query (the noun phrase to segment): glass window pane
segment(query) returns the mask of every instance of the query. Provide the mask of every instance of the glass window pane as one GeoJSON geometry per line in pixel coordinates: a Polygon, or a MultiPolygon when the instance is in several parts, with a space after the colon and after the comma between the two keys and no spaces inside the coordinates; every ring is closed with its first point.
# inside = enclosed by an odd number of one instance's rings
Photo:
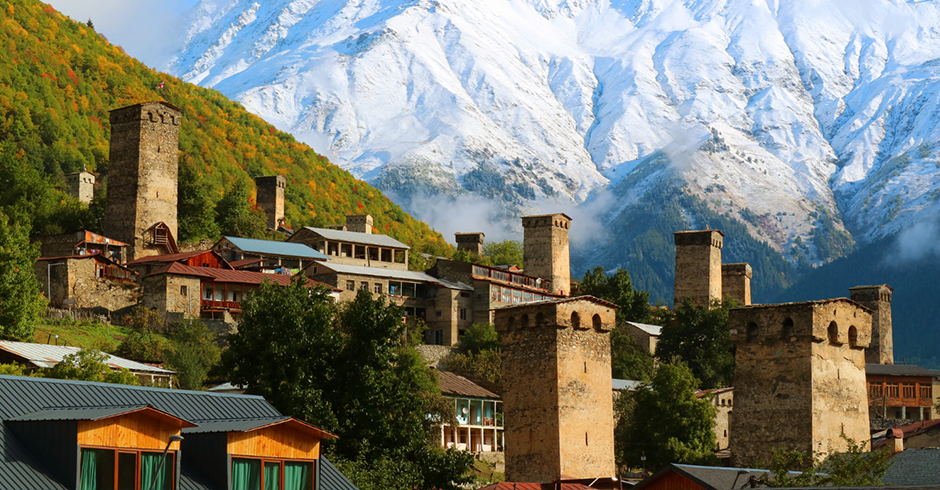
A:
{"type": "Polygon", "coordinates": [[[160,470],[161,462],[164,458],[162,453],[141,453],[141,487],[149,489],[152,481],[154,490],[169,490],[172,488],[173,476],[173,469],[175,468],[174,453],[168,453],[161,472],[160,470]]]}
{"type": "Polygon", "coordinates": [[[81,490],[95,490],[101,488],[114,488],[114,473],[115,455],[113,450],[95,449],[81,449],[80,486],[81,490]]]}
{"type": "Polygon", "coordinates": [[[284,490],[312,490],[313,484],[313,463],[290,462],[286,462],[284,468],[284,490]]]}
{"type": "Polygon", "coordinates": [[[232,490],[261,490],[261,461],[257,460],[237,458],[232,458],[232,490]]]}
{"type": "Polygon", "coordinates": [[[137,486],[136,478],[137,470],[137,453],[126,453],[122,452],[118,454],[118,475],[117,490],[136,490],[137,486]]]}
{"type": "Polygon", "coordinates": [[[264,490],[280,490],[280,462],[265,462],[264,465],[264,475],[263,473],[264,490]]]}

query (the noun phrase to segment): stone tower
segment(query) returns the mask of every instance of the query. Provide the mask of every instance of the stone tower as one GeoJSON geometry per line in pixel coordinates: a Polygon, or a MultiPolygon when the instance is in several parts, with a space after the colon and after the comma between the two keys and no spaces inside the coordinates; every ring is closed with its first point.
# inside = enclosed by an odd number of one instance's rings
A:
{"type": "Polygon", "coordinates": [[[346,230],[348,231],[361,233],[372,234],[373,224],[373,217],[368,214],[363,215],[347,215],[346,220],[346,230]]]}
{"type": "Polygon", "coordinates": [[[181,109],[164,102],[147,102],[110,111],[111,137],[104,230],[106,236],[130,244],[128,260],[165,253],[175,248],[177,229],[178,132],[181,119],[181,109]]]}
{"type": "Polygon", "coordinates": [[[455,237],[458,250],[464,250],[479,255],[483,254],[484,233],[480,232],[475,232],[473,233],[455,233],[455,237]]]}
{"type": "Polygon", "coordinates": [[[751,290],[750,283],[752,276],[752,267],[747,263],[736,263],[734,264],[724,264],[721,266],[722,276],[722,299],[727,296],[737,301],[739,306],[746,306],[751,304],[751,290]]]}
{"type": "Polygon", "coordinates": [[[503,399],[505,419],[505,460],[507,481],[549,483],[563,475],[573,478],[615,477],[610,344],[609,334],[615,323],[615,305],[590,296],[551,300],[502,308],[494,310],[494,322],[501,335],[503,399]]]}
{"type": "Polygon", "coordinates": [[[285,214],[284,205],[286,182],[286,178],[282,175],[274,176],[263,176],[255,178],[257,193],[256,203],[265,211],[267,218],[267,228],[271,230],[277,230],[279,226],[283,224],[285,214]]]}
{"type": "Polygon", "coordinates": [[[772,305],[758,305],[732,309],[729,314],[729,333],[735,348],[734,404],[730,430],[733,467],[763,468],[769,463],[772,449],[828,452],[846,450],[847,445],[841,434],[860,442],[870,440],[864,351],[871,339],[871,311],[850,300],[836,299],[772,305]]]}
{"type": "Polygon", "coordinates": [[[681,231],[673,233],[676,247],[675,279],[674,288],[674,305],[680,305],[687,299],[698,305],[709,306],[712,299],[722,300],[722,278],[721,249],[723,245],[723,232],[716,230],[706,230],[702,231],[681,231]]]}
{"type": "Polygon", "coordinates": [[[68,187],[70,195],[83,203],[88,204],[93,200],[94,192],[95,177],[92,173],[85,171],[65,174],[65,180],[68,187]]]}
{"type": "Polygon", "coordinates": [[[876,285],[872,286],[861,286],[850,288],[851,299],[873,311],[871,345],[865,351],[866,362],[874,364],[893,364],[894,360],[893,353],[893,334],[891,304],[893,289],[887,285],[876,285]]]}
{"type": "Polygon", "coordinates": [[[570,267],[568,230],[572,219],[563,213],[549,215],[527,216],[522,217],[522,223],[524,230],[524,272],[528,275],[551,281],[549,292],[564,295],[570,293],[570,267]]]}

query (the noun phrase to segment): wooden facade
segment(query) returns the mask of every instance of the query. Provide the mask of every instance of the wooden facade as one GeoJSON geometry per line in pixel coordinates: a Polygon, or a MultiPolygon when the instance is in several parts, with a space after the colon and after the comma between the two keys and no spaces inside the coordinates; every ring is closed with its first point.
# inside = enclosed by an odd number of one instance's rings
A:
{"type": "MultiPolygon", "coordinates": [[[[129,413],[96,420],[86,420],[78,422],[77,441],[78,445],[115,448],[129,448],[147,450],[163,450],[171,435],[180,435],[181,427],[189,427],[193,425],[149,408],[129,413]]],[[[170,445],[170,450],[178,450],[180,442],[175,442],[170,445]]]]}
{"type": "Polygon", "coordinates": [[[227,452],[234,457],[242,456],[266,458],[311,460],[319,458],[320,437],[301,430],[288,423],[282,423],[275,425],[269,426],[246,432],[228,432],[227,452]]]}
{"type": "Polygon", "coordinates": [[[870,407],[879,408],[883,407],[896,408],[917,409],[919,415],[920,407],[925,407],[926,418],[930,419],[930,409],[933,405],[932,389],[933,383],[933,378],[928,376],[889,376],[868,374],[867,378],[868,402],[870,407]]]}

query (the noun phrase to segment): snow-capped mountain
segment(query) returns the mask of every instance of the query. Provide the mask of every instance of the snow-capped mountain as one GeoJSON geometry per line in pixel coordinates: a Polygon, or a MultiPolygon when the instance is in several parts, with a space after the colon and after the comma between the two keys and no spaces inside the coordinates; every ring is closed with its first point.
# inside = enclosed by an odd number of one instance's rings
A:
{"type": "MultiPolygon", "coordinates": [[[[797,255],[817,264],[837,253],[814,244],[837,237],[864,242],[893,233],[937,212],[940,184],[940,3],[914,0],[480,0],[204,0],[188,13],[189,32],[166,69],[188,81],[213,87],[330,157],[332,161],[396,196],[416,217],[428,219],[432,207],[420,194],[451,196],[465,208],[475,195],[516,212],[581,206],[581,214],[607,224],[667,180],[714,210],[740,219],[752,235],[795,261],[797,255]]],[[[466,231],[467,222],[431,222],[442,232],[466,231]]]]}

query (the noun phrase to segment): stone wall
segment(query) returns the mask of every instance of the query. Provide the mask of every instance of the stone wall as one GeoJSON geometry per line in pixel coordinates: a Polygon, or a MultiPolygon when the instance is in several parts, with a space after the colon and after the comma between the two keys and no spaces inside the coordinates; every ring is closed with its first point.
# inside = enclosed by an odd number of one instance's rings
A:
{"type": "Polygon", "coordinates": [[[154,244],[147,230],[161,221],[167,225],[174,239],[178,237],[177,212],[178,145],[178,132],[182,113],[171,105],[160,102],[148,102],[114,110],[110,114],[111,135],[105,219],[104,226],[106,236],[130,244],[127,260],[163,253],[163,248],[154,244]]]}
{"type": "Polygon", "coordinates": [[[372,234],[374,222],[371,215],[366,214],[364,215],[348,215],[346,218],[346,231],[355,232],[368,234],[372,234]]]}
{"type": "Polygon", "coordinates": [[[70,195],[83,203],[88,204],[93,200],[94,192],[95,176],[89,172],[82,171],[64,175],[67,187],[68,186],[70,195]]]}
{"type": "Polygon", "coordinates": [[[729,315],[729,329],[736,351],[736,367],[734,385],[734,412],[730,422],[730,445],[732,449],[732,465],[740,467],[765,467],[773,449],[829,452],[847,449],[841,433],[857,441],[867,441],[869,436],[867,393],[865,377],[864,348],[869,345],[871,333],[871,313],[850,300],[838,299],[811,302],[753,306],[733,309],[729,315]]]}
{"type": "Polygon", "coordinates": [[[278,228],[280,221],[284,219],[285,214],[284,205],[286,182],[286,178],[282,175],[270,176],[257,177],[254,179],[256,184],[256,203],[265,211],[267,218],[267,228],[276,230],[278,228]]]}
{"type": "Polygon", "coordinates": [[[503,398],[506,427],[505,437],[506,473],[507,481],[549,483],[563,475],[575,478],[609,477],[615,475],[613,449],[613,420],[609,333],[614,323],[614,309],[591,300],[573,299],[537,304],[524,304],[495,311],[496,328],[501,333],[503,398]]]}
{"type": "Polygon", "coordinates": [[[746,306],[751,304],[751,287],[752,269],[750,265],[746,263],[737,263],[733,264],[723,264],[721,268],[722,276],[722,299],[729,297],[737,301],[739,306],[746,306]]]}
{"type": "Polygon", "coordinates": [[[49,294],[50,306],[58,308],[103,309],[112,312],[138,304],[140,297],[138,283],[129,279],[115,279],[96,276],[96,259],[92,256],[82,258],[47,261],[37,261],[34,265],[34,272],[41,285],[42,294],[49,294]],[[51,288],[49,283],[51,277],[51,288]]]}
{"type": "Polygon", "coordinates": [[[474,232],[472,233],[455,233],[455,239],[458,250],[463,250],[480,255],[483,253],[484,233],[480,232],[474,232]]]}
{"type": "Polygon", "coordinates": [[[873,311],[872,326],[872,343],[866,350],[866,362],[876,364],[894,364],[893,347],[893,331],[891,305],[893,289],[887,285],[877,285],[873,286],[862,286],[850,288],[851,299],[873,311]]]}
{"type": "Polygon", "coordinates": [[[525,274],[551,281],[551,292],[555,294],[570,294],[570,272],[569,231],[571,219],[565,215],[560,213],[550,215],[528,216],[521,217],[524,231],[524,270],[525,274]]]}
{"type": "Polygon", "coordinates": [[[713,299],[722,299],[722,280],[721,249],[723,245],[723,234],[717,230],[705,230],[703,231],[680,231],[674,233],[676,252],[674,294],[674,305],[681,305],[687,298],[696,304],[708,306],[713,299]]]}

